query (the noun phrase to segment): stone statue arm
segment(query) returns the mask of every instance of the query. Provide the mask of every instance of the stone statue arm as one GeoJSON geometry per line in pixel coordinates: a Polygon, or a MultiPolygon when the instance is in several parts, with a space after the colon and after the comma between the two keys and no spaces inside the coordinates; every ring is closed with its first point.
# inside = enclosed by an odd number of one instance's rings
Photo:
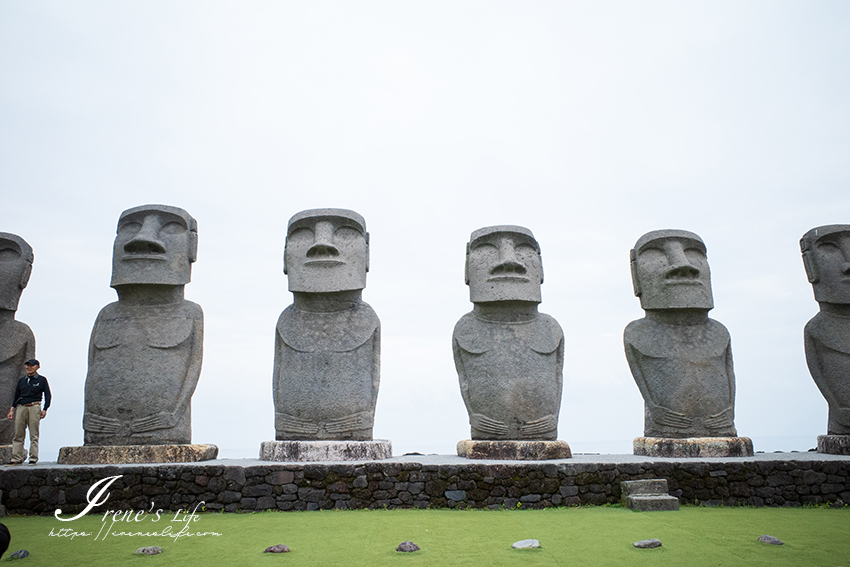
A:
{"type": "Polygon", "coordinates": [[[723,411],[708,417],[704,419],[704,424],[710,429],[716,429],[732,427],[734,423],[734,403],[736,392],[735,379],[731,349],[731,345],[727,343],[725,360],[729,391],[730,395],[728,408],[723,411]]]}
{"type": "MultiPolygon", "coordinates": [[[[115,434],[119,432],[122,422],[116,419],[98,415],[90,412],[85,408],[83,419],[83,428],[85,432],[104,434],[115,434]]],[[[88,365],[89,373],[94,367],[96,350],[95,343],[95,337],[100,318],[100,314],[92,330],[88,353],[88,365]]],[[[87,376],[86,382],[88,383],[89,377],[87,376]]]]}
{"type": "Polygon", "coordinates": [[[805,351],[807,363],[811,376],[824,397],[828,403],[830,419],[834,420],[843,425],[850,427],[850,407],[841,407],[841,401],[829,387],[828,382],[823,375],[820,361],[822,356],[818,347],[819,343],[812,335],[807,327],[804,332],[804,337],[805,351]]]}
{"type": "MultiPolygon", "coordinates": [[[[549,432],[557,428],[558,419],[558,415],[550,415],[539,419],[527,422],[520,427],[521,434],[525,436],[535,436],[549,432]]],[[[563,338],[562,338],[556,351],[556,361],[557,373],[556,377],[557,383],[557,395],[559,401],[562,397],[563,379],[563,371],[564,353],[565,347],[563,338]]]]}
{"type": "Polygon", "coordinates": [[[378,324],[372,336],[373,344],[373,357],[372,362],[373,366],[372,371],[372,408],[376,408],[380,379],[380,345],[381,333],[380,324],[378,324]]]}
{"type": "Polygon", "coordinates": [[[468,379],[464,366],[462,356],[462,350],[456,338],[453,337],[452,342],[455,364],[458,375],[461,394],[469,415],[469,421],[472,429],[495,435],[507,435],[507,425],[502,422],[488,417],[482,414],[472,413],[471,401],[469,396],[468,379]]]}
{"type": "Polygon", "coordinates": [[[453,337],[452,342],[454,360],[458,376],[461,393],[462,398],[468,411],[470,407],[470,403],[468,387],[468,380],[463,363],[462,356],[462,350],[456,338],[453,337]]]}
{"type": "Polygon", "coordinates": [[[646,407],[650,414],[652,420],[659,424],[677,428],[687,428],[693,426],[693,420],[680,412],[676,412],[664,406],[657,405],[653,400],[640,367],[640,352],[625,337],[624,342],[626,357],[632,374],[641,394],[645,401],[646,407]]]}
{"type": "Polygon", "coordinates": [[[163,429],[169,429],[175,427],[184,409],[188,408],[199,379],[201,370],[203,350],[203,320],[202,316],[194,319],[192,345],[190,352],[190,362],[179,392],[175,398],[172,411],[164,411],[135,419],[131,422],[131,430],[135,433],[139,433],[163,429]]]}

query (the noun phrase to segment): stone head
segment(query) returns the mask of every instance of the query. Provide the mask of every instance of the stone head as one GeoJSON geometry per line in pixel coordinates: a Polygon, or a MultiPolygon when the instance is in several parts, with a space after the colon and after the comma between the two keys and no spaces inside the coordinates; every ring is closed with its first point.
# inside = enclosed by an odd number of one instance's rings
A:
{"type": "Polygon", "coordinates": [[[22,238],[13,234],[0,232],[0,310],[16,311],[20,297],[30,278],[34,256],[31,246],[22,238]]]}
{"type": "Polygon", "coordinates": [[[191,264],[197,259],[197,221],[182,208],[164,205],[144,205],[126,210],[120,215],[113,251],[112,287],[131,284],[183,285],[191,281],[191,264]]]}
{"type": "Polygon", "coordinates": [[[467,245],[465,275],[466,283],[470,289],[470,301],[474,303],[498,301],[523,301],[541,303],[541,285],[543,281],[543,271],[540,247],[530,230],[523,227],[510,225],[502,225],[482,228],[473,232],[467,245]]]}
{"type": "Polygon", "coordinates": [[[704,309],[709,310],[713,308],[713,298],[711,289],[710,274],[705,245],[700,237],[692,232],[681,230],[658,230],[647,233],[638,239],[630,254],[631,272],[635,295],[639,297],[642,309],[704,309]]]}
{"type": "Polygon", "coordinates": [[[361,290],[366,287],[366,274],[369,269],[369,237],[363,217],[354,211],[343,209],[313,209],[297,213],[289,220],[284,255],[284,273],[288,275],[288,286],[290,292],[322,293],[361,290]]]}
{"type": "Polygon", "coordinates": [[[803,259],[809,282],[812,284],[816,301],[823,303],[850,304],[850,225],[827,225],[810,230],[802,238],[800,242],[803,259]]]}

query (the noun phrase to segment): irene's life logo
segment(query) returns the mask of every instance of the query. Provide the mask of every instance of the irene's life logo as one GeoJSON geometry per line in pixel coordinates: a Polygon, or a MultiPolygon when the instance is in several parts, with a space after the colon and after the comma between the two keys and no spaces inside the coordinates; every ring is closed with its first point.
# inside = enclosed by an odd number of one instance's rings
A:
{"type": "MultiPolygon", "coordinates": [[[[94,537],[95,541],[99,538],[103,541],[109,536],[129,536],[170,537],[177,541],[180,537],[205,536],[221,536],[215,532],[192,532],[189,527],[200,519],[196,510],[204,505],[203,501],[195,505],[192,511],[180,509],[172,515],[161,508],[154,509],[153,502],[149,510],[106,510],[101,520],[101,526],[96,535],[92,532],[78,531],[71,528],[51,529],[48,535],[56,537],[94,537]],[[152,531],[143,529],[146,521],[157,525],[152,531]],[[163,524],[157,523],[163,520],[163,524]]],[[[62,509],[56,509],[54,516],[58,521],[69,522],[79,519],[94,509],[105,504],[109,496],[108,488],[123,475],[116,475],[102,479],[91,486],[87,493],[87,507],[73,518],[61,518],[62,509]]]]}

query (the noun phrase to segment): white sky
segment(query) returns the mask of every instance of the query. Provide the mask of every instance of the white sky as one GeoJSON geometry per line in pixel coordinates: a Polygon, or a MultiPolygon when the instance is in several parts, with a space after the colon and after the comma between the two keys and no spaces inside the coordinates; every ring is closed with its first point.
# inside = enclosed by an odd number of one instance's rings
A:
{"type": "Polygon", "coordinates": [[[801,329],[818,310],[800,260],[798,238],[811,227],[850,221],[850,4],[842,1],[580,2],[384,2],[60,1],[4,0],[0,6],[0,230],[22,235],[35,249],[34,271],[16,317],[30,325],[56,400],[42,428],[42,459],[54,461],[60,445],[81,445],[87,343],[97,312],[117,297],[109,286],[112,242],[119,213],[142,203],[182,206],[199,221],[200,250],[185,297],[204,307],[206,332],[203,371],[193,402],[193,441],[219,444],[223,458],[256,457],[260,442],[274,438],[271,380],[275,321],[291,300],[281,266],[286,220],[300,210],[321,207],[351,208],[364,216],[371,235],[371,270],[364,296],[382,319],[382,375],[374,437],[392,439],[395,452],[449,453],[470,431],[451,355],[451,328],[471,307],[463,280],[464,247],[472,230],[497,223],[530,227],[541,244],[546,275],[541,310],[557,318],[565,332],[566,358],[559,435],[577,452],[631,453],[631,439],[643,433],[643,401],[630,375],[622,347],[622,328],[643,314],[631,288],[627,252],[643,232],[680,227],[701,234],[709,249],[716,308],[711,314],[731,331],[738,386],[736,421],[739,434],[752,437],[757,450],[807,450],[826,429],[827,407],[806,368],[801,329]]]}

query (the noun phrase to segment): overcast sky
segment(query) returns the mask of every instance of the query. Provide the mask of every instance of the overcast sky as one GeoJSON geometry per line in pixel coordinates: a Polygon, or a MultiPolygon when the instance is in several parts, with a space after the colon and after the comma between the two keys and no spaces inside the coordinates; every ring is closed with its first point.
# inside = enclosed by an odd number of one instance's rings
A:
{"type": "Polygon", "coordinates": [[[145,203],[181,206],[199,221],[199,255],[185,295],[205,311],[204,363],[193,403],[193,441],[217,444],[225,458],[256,457],[261,441],[274,439],[272,384],[274,329],[279,314],[292,301],[281,266],[287,219],[300,210],[327,207],[351,208],[365,217],[371,237],[371,269],[364,295],[382,320],[382,371],[374,434],[392,441],[395,452],[451,453],[470,432],[450,349],[453,324],[471,308],[463,276],[465,245],[473,229],[511,223],[531,228],[541,245],[545,272],[541,310],[555,317],[564,329],[566,350],[559,436],[577,452],[631,453],[631,439],[643,433],[643,402],[623,355],[622,330],[643,313],[632,291],[627,254],[638,237],[651,229],[682,228],[701,234],[708,248],[716,307],[710,314],[730,330],[737,378],[736,426],[740,435],[752,437],[756,450],[807,450],[826,432],[827,406],[805,367],[802,326],[818,311],[800,259],[799,237],[811,227],[850,221],[850,3],[841,1],[581,2],[429,2],[4,1],[0,5],[0,231],[18,233],[35,248],[34,270],[16,316],[35,331],[38,357],[56,398],[42,429],[42,460],[55,460],[60,446],[81,445],[87,346],[97,312],[116,297],[110,283],[112,242],[120,212],[145,203]]]}

